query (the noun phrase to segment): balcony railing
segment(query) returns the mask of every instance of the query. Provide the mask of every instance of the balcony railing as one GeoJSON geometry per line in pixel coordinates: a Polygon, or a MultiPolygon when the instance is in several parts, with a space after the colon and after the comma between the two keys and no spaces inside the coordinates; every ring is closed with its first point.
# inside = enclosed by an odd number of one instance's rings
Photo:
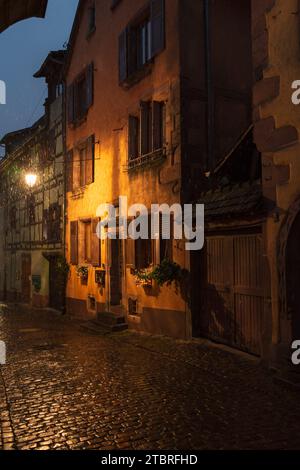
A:
{"type": "Polygon", "coordinates": [[[154,166],[159,165],[166,159],[166,148],[162,148],[155,151],[130,160],[128,161],[127,165],[124,166],[124,171],[127,172],[131,172],[136,171],[142,168],[150,167],[154,166]]]}

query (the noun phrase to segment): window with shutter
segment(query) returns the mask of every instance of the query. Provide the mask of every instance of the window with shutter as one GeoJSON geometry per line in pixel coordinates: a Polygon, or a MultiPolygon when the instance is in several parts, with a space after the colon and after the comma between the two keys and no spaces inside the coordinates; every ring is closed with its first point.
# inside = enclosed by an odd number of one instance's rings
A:
{"type": "Polygon", "coordinates": [[[144,160],[149,163],[151,156],[155,159],[155,151],[163,150],[165,142],[165,104],[162,102],[141,102],[140,115],[140,119],[134,116],[129,116],[129,152],[128,156],[129,164],[129,168],[135,168],[135,165],[142,164],[144,160]],[[133,161],[137,160],[137,163],[133,161]]]}
{"type": "Polygon", "coordinates": [[[88,22],[87,37],[88,37],[95,31],[96,27],[96,6],[95,2],[93,2],[88,9],[88,22]]]}
{"type": "Polygon", "coordinates": [[[73,123],[75,119],[74,106],[74,84],[71,84],[67,89],[67,107],[68,123],[71,124],[73,123]]]}
{"type": "Polygon", "coordinates": [[[69,151],[68,150],[66,157],[66,191],[68,192],[73,191],[73,149],[69,151]]]}
{"type": "Polygon", "coordinates": [[[145,155],[151,153],[152,149],[152,111],[150,102],[142,102],[141,105],[141,133],[140,137],[141,139],[140,147],[141,151],[141,155],[145,155]]]}
{"type": "Polygon", "coordinates": [[[128,33],[127,28],[120,34],[119,39],[119,77],[120,83],[124,82],[127,79],[128,75],[128,70],[127,51],[128,33]]]}
{"type": "Polygon", "coordinates": [[[80,160],[80,187],[84,187],[86,183],[86,173],[87,147],[85,146],[81,148],[80,148],[79,152],[80,160]]]}
{"type": "Polygon", "coordinates": [[[92,226],[91,221],[86,221],[88,222],[84,222],[84,262],[89,263],[91,263],[92,257],[92,226]]]}
{"type": "Polygon", "coordinates": [[[78,148],[77,148],[73,150],[73,163],[72,168],[73,166],[73,172],[72,176],[73,182],[72,189],[75,190],[79,189],[81,184],[81,167],[80,152],[78,148]]]}
{"type": "Polygon", "coordinates": [[[139,120],[137,117],[133,116],[129,116],[129,134],[128,138],[129,150],[128,148],[129,156],[129,160],[133,160],[139,157],[139,120]]]}
{"type": "Polygon", "coordinates": [[[164,142],[164,107],[164,103],[154,101],[152,106],[153,110],[153,151],[159,150],[159,149],[163,148],[164,142]]]}
{"type": "Polygon", "coordinates": [[[151,0],[151,54],[153,58],[165,48],[165,0],[151,0]]]}
{"type": "Polygon", "coordinates": [[[72,265],[77,265],[78,263],[78,221],[72,221],[70,224],[70,261],[72,265]]]}
{"type": "Polygon", "coordinates": [[[47,237],[48,241],[55,242],[59,242],[61,238],[61,206],[57,203],[55,203],[50,205],[48,213],[48,224],[47,237]]]}
{"type": "Polygon", "coordinates": [[[95,146],[95,140],[94,135],[88,138],[87,143],[87,147],[85,165],[85,185],[92,184],[94,181],[94,162],[95,150],[94,152],[95,146]]]}
{"type": "Polygon", "coordinates": [[[93,105],[94,95],[94,64],[92,63],[90,64],[89,64],[86,70],[86,91],[87,95],[86,100],[86,111],[93,105]]]}
{"type": "Polygon", "coordinates": [[[91,252],[92,260],[91,258],[92,265],[96,267],[101,266],[101,241],[98,237],[97,233],[97,229],[100,219],[98,218],[94,218],[96,219],[92,219],[91,242],[91,248],[92,254],[91,252]]]}
{"type": "Polygon", "coordinates": [[[175,215],[171,214],[170,221],[170,225],[171,229],[170,234],[170,238],[164,238],[163,233],[162,214],[160,214],[160,226],[159,247],[159,261],[160,263],[166,259],[170,261],[173,261],[173,250],[174,228],[174,216],[175,215]]]}
{"type": "Polygon", "coordinates": [[[148,239],[139,239],[135,240],[135,265],[136,269],[140,270],[148,268],[153,262],[155,258],[154,249],[155,244],[151,237],[151,215],[149,215],[148,226],[148,239]]]}

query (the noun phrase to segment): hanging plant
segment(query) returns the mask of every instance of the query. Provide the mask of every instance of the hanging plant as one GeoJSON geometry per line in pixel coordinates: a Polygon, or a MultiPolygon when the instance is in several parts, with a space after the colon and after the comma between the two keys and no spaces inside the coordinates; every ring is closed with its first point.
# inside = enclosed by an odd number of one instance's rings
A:
{"type": "Polygon", "coordinates": [[[143,270],[138,270],[134,273],[137,280],[137,284],[144,286],[151,285],[154,280],[160,288],[165,285],[169,286],[174,282],[177,284],[181,282],[186,272],[184,269],[183,269],[176,263],[165,258],[159,265],[143,270]]]}

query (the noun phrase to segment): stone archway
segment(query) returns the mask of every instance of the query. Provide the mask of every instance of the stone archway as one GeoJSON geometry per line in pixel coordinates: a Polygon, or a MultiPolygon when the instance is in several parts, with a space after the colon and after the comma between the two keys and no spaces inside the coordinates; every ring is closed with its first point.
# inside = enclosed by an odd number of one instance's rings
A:
{"type": "Polygon", "coordinates": [[[300,249],[299,245],[300,235],[300,195],[291,206],[283,222],[279,236],[278,243],[278,256],[279,288],[280,312],[281,319],[289,322],[291,326],[291,339],[300,339],[300,249]]]}

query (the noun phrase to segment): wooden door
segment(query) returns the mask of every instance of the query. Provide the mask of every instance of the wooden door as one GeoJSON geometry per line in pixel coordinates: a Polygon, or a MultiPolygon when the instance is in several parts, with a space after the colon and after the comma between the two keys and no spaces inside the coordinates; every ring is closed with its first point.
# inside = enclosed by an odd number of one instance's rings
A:
{"type": "Polygon", "coordinates": [[[111,252],[111,256],[110,279],[110,304],[113,306],[117,306],[121,305],[122,297],[122,249],[121,240],[115,239],[110,240],[111,252]]]}
{"type": "Polygon", "coordinates": [[[30,303],[31,297],[31,255],[26,254],[22,254],[22,274],[21,278],[22,298],[22,302],[26,303],[30,303]]]}
{"type": "Polygon", "coordinates": [[[263,313],[263,307],[262,268],[263,264],[262,249],[262,239],[260,234],[240,234],[211,236],[207,237],[206,244],[202,257],[201,274],[200,328],[201,334],[210,338],[255,354],[260,354],[260,342],[263,313]]]}
{"type": "Polygon", "coordinates": [[[66,280],[65,282],[65,277],[61,269],[58,268],[58,261],[57,257],[50,258],[49,267],[49,306],[54,309],[62,311],[64,307],[65,286],[66,280]]]}

